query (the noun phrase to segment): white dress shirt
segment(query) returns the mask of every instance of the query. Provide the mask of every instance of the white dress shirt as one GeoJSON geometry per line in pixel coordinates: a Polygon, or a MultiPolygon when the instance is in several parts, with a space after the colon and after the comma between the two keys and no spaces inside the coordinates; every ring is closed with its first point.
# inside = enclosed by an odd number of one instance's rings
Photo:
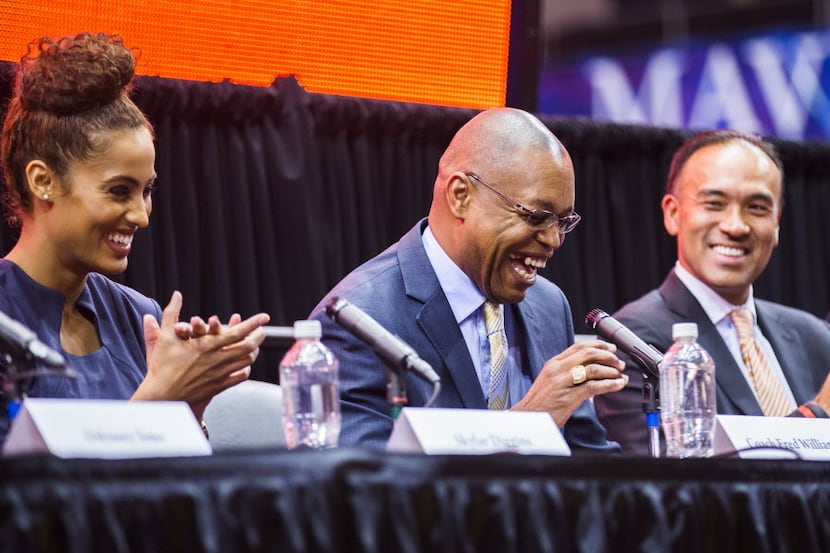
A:
{"type": "MultiPolygon", "coordinates": [[[[489,356],[482,354],[489,351],[489,347],[483,314],[481,308],[486,299],[470,279],[445,252],[432,233],[428,226],[422,235],[422,240],[427,256],[450,306],[462,334],[471,357],[486,401],[489,388],[490,375],[489,356]]],[[[514,319],[513,310],[510,305],[504,305],[505,327],[508,343],[508,381],[510,390],[508,407],[513,405],[524,397],[531,385],[531,379],[522,369],[521,337],[514,319]]]]}
{"type": "Polygon", "coordinates": [[[754,336],[768,359],[771,366],[783,385],[792,409],[797,407],[792,391],[785,377],[779,362],[771,345],[761,331],[758,323],[753,294],[753,290],[750,285],[747,301],[742,305],[733,305],[719,295],[707,285],[694,276],[677,262],[675,266],[675,273],[681,281],[689,290],[699,303],[724,340],[738,367],[740,367],[747,382],[757,397],[752,379],[746,366],[743,361],[738,334],[730,315],[732,311],[743,308],[748,309],[752,314],[754,325],[754,336]]]}

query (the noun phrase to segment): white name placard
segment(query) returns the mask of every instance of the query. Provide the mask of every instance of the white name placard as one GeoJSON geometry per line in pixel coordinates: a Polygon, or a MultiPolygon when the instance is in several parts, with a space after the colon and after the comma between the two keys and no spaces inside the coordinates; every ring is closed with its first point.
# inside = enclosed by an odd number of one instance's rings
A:
{"type": "Polygon", "coordinates": [[[391,452],[400,452],[434,454],[487,454],[505,452],[529,454],[570,455],[571,451],[559,429],[550,415],[545,412],[426,408],[405,407],[395,423],[387,448],[391,452]]]}
{"type": "Polygon", "coordinates": [[[211,449],[189,406],[183,402],[61,399],[27,398],[13,422],[3,450],[3,456],[43,453],[49,453],[62,458],[104,458],[108,459],[127,458],[211,455],[211,449]]]}
{"type": "Polygon", "coordinates": [[[772,417],[729,415],[717,415],[714,439],[714,451],[716,455],[737,451],[740,458],[795,458],[793,452],[801,459],[830,461],[830,419],[820,419],[793,417],[772,417]]]}

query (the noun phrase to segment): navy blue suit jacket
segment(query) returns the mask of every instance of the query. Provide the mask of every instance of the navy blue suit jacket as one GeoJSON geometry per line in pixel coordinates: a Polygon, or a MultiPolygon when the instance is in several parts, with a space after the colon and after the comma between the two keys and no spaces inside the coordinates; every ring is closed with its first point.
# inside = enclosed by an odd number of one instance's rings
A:
{"type": "MultiPolygon", "coordinates": [[[[340,361],[341,391],[343,423],[339,444],[345,446],[356,445],[384,448],[393,425],[386,399],[386,369],[371,348],[329,319],[325,313],[325,306],[336,296],[344,298],[367,313],[381,325],[407,343],[434,368],[441,379],[441,391],[434,405],[438,407],[487,409],[487,404],[471,358],[460,330],[423,247],[421,235],[427,224],[423,219],[395,244],[348,275],[321,301],[311,314],[311,318],[322,321],[324,342],[340,361]]],[[[570,307],[562,291],[548,280],[539,277],[522,302],[513,306],[515,317],[523,334],[525,347],[523,363],[535,378],[547,360],[572,345],[574,338],[570,307]]],[[[618,445],[607,443],[605,431],[598,422],[592,404],[586,401],[574,413],[563,429],[566,440],[573,450],[619,451],[618,445]]],[[[424,406],[432,392],[432,386],[410,373],[406,379],[408,405],[424,406]]]]}
{"type": "MultiPolygon", "coordinates": [[[[696,322],[699,330],[699,342],[713,357],[716,367],[717,412],[721,414],[762,415],[761,408],[754,394],[714,324],[710,320],[697,300],[672,270],[661,286],[622,308],[614,316],[646,342],[665,352],[672,344],[672,324],[678,322],[696,322]]],[[[796,400],[799,405],[813,399],[830,371],[830,324],[806,312],[756,298],[755,303],[759,324],[764,335],[770,342],[796,400]]],[[[594,398],[600,420],[608,430],[609,438],[619,442],[625,453],[648,454],[648,436],[642,404],[642,371],[626,357],[629,382],[623,391],[594,398]]]]}

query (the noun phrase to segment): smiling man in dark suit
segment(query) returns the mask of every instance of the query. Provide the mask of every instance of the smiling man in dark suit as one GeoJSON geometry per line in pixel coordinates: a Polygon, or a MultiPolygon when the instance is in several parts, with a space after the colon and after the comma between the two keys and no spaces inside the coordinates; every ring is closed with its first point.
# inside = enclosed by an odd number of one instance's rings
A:
{"type": "MultiPolygon", "coordinates": [[[[722,414],[823,417],[830,401],[830,384],[825,383],[830,367],[830,327],[826,322],[806,312],[754,298],[752,285],[765,268],[778,241],[783,193],[783,166],[773,145],[755,136],[725,129],[696,134],[684,143],[673,158],[662,203],[665,229],[677,239],[678,261],[660,288],[623,307],[615,317],[648,343],[665,352],[672,343],[672,323],[697,322],[700,342],[710,353],[716,362],[717,410],[722,414]],[[765,357],[763,370],[770,375],[763,383],[756,362],[745,360],[747,338],[739,338],[735,321],[745,312],[748,331],[765,357]]],[[[648,435],[642,405],[643,380],[640,369],[629,362],[626,373],[631,377],[624,391],[595,399],[598,416],[609,432],[609,438],[619,442],[625,453],[648,454],[648,435]]]]}
{"type": "MultiPolygon", "coordinates": [[[[371,349],[327,318],[325,308],[334,296],[347,299],[411,346],[442,378],[436,407],[533,410],[550,412],[572,450],[619,451],[618,445],[608,443],[589,398],[621,389],[627,380],[614,346],[597,340],[575,344],[571,311],[560,288],[537,274],[580,220],[575,211],[574,171],[569,154],[555,136],[537,118],[520,110],[504,108],[481,112],[458,131],[440,160],[428,218],[419,222],[395,244],[348,275],[324,298],[311,315],[323,324],[323,340],[340,360],[343,421],[340,444],[384,448],[393,426],[386,400],[386,369],[371,349]]],[[[431,395],[431,386],[410,374],[406,379],[409,405],[422,406],[431,395]]]]}

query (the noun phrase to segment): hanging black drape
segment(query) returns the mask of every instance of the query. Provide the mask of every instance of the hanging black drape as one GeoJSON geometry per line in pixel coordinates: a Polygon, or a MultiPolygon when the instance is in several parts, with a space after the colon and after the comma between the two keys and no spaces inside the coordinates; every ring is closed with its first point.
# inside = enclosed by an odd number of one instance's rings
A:
{"type": "MultiPolygon", "coordinates": [[[[217,313],[224,319],[236,310],[245,316],[263,309],[272,315],[272,324],[286,325],[305,317],[327,290],[351,269],[388,246],[428,211],[438,159],[456,130],[476,112],[472,110],[306,93],[293,78],[282,78],[269,88],[139,77],[134,98],[156,128],[158,188],[150,228],[137,236],[126,273],[116,278],[165,303],[174,288],[184,292],[184,315],[217,313]]],[[[577,331],[583,331],[584,313],[596,306],[611,312],[659,284],[675,260],[674,242],[664,232],[659,204],[670,157],[687,133],[679,130],[601,123],[585,119],[543,117],[543,121],[560,137],[574,159],[577,183],[577,208],[585,220],[567,239],[544,272],[564,289],[571,302],[577,331]]],[[[830,232],[824,210],[830,206],[828,171],[830,144],[776,141],[785,163],[786,195],[780,242],[771,264],[756,286],[756,295],[823,315],[830,307],[826,276],[830,271],[830,232]]],[[[0,64],[0,104],[4,109],[11,92],[12,64],[0,64]]],[[[276,361],[265,356],[254,375],[271,381],[275,377],[276,361]]],[[[14,233],[4,226],[0,230],[0,248],[4,254],[13,245],[14,233]]]]}
{"type": "Polygon", "coordinates": [[[359,449],[339,449],[324,451],[251,451],[202,457],[111,460],[61,459],[49,456],[0,459],[0,543],[4,552],[127,552],[134,551],[216,553],[266,551],[270,553],[489,552],[516,553],[675,552],[679,553],[788,552],[822,552],[830,548],[830,471],[827,463],[785,460],[685,459],[639,459],[598,456],[563,457],[539,455],[397,455],[359,449]]]}

